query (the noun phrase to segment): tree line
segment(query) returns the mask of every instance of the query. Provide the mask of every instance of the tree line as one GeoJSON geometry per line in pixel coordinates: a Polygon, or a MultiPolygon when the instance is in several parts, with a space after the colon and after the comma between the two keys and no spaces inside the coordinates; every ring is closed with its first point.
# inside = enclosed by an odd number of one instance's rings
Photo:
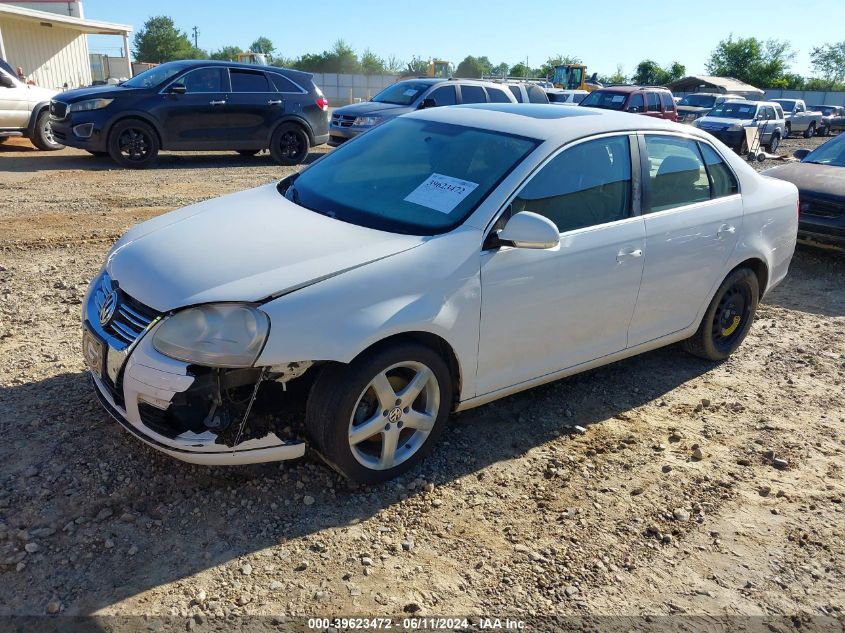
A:
{"type": "MultiPolygon", "coordinates": [[[[159,63],[181,59],[201,59],[234,60],[240,52],[263,53],[271,64],[316,73],[398,74],[425,75],[431,60],[416,56],[409,61],[402,61],[394,56],[380,57],[368,48],[359,54],[341,38],[331,48],[320,53],[307,53],[297,58],[287,58],[278,52],[268,37],[260,36],[245,50],[236,45],[228,45],[213,51],[207,51],[196,46],[185,32],[179,30],[170,17],[157,16],[149,19],[135,35],[133,53],[137,61],[159,63]]],[[[845,90],[845,42],[827,43],[813,48],[810,53],[813,76],[805,77],[788,70],[796,55],[789,42],[775,39],[763,40],[753,37],[735,39],[732,35],[718,43],[705,64],[707,74],[735,78],[760,88],[819,90],[845,90]]],[[[551,77],[558,64],[582,63],[578,57],[559,54],[549,58],[538,67],[530,67],[524,62],[494,64],[487,56],[467,56],[455,67],[455,77],[478,78],[484,76],[551,77]]],[[[665,67],[650,58],[638,63],[632,74],[626,75],[622,64],[618,65],[614,73],[597,76],[603,84],[628,83],[662,86],[686,75],[686,67],[675,60],[665,67]]]]}

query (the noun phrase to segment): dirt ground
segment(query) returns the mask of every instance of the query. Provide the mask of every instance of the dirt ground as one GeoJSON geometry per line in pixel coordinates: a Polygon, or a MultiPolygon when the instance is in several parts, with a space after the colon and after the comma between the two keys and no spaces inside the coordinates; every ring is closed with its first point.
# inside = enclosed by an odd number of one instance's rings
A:
{"type": "MultiPolygon", "coordinates": [[[[187,204],[278,179],[291,171],[274,165],[267,154],[246,160],[232,153],[163,155],[157,169],[128,171],[78,151],[37,152],[24,140],[0,145],[0,518],[0,614],[146,614],[149,623],[176,622],[181,630],[234,615],[401,615],[664,614],[841,616],[845,608],[845,403],[845,255],[835,251],[800,246],[787,280],[768,296],[743,347],[725,364],[707,363],[669,347],[454,416],[434,455],[409,475],[383,486],[354,489],[317,461],[210,469],[161,457],[122,431],[98,405],[80,359],[80,300],[111,242],[134,223],[187,204]]],[[[787,140],[784,151],[819,142],[787,140]]]]}

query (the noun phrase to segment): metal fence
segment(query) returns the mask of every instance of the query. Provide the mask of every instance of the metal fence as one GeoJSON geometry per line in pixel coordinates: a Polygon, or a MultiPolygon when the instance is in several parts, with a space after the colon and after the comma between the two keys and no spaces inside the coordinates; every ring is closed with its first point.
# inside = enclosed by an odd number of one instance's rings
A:
{"type": "Polygon", "coordinates": [[[366,101],[386,87],[398,81],[400,77],[396,75],[373,75],[326,73],[315,73],[313,79],[316,85],[320,87],[332,106],[338,106],[361,101],[366,101]]]}
{"type": "Polygon", "coordinates": [[[806,91],[796,90],[769,89],[765,91],[765,99],[799,99],[804,100],[807,105],[834,105],[845,106],[845,92],[806,91]]]}

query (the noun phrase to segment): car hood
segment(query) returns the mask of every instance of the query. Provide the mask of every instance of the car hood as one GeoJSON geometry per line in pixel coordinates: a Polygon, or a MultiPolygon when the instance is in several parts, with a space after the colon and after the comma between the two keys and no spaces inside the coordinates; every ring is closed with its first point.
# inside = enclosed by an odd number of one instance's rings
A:
{"type": "Polygon", "coordinates": [[[800,162],[775,167],[764,171],[764,175],[773,177],[791,182],[797,186],[800,192],[815,193],[833,197],[839,197],[845,200],[845,167],[841,167],[800,162]]]}
{"type": "Polygon", "coordinates": [[[678,105],[677,110],[679,114],[696,113],[707,112],[713,109],[711,107],[691,106],[686,106],[678,105]]]}
{"type": "Polygon", "coordinates": [[[387,114],[391,116],[398,116],[412,111],[414,108],[407,106],[369,101],[356,104],[352,104],[335,109],[333,113],[356,116],[375,114],[387,114]]]}
{"type": "Polygon", "coordinates": [[[698,127],[702,129],[724,129],[733,125],[740,125],[744,127],[752,124],[754,120],[752,119],[726,118],[719,117],[715,118],[705,116],[698,119],[698,127]]]}
{"type": "Polygon", "coordinates": [[[258,301],[283,294],[415,247],[422,243],[423,238],[374,230],[335,220],[294,204],[279,194],[274,183],[261,187],[196,204],[153,219],[134,227],[115,244],[107,259],[106,270],[120,288],[139,301],[161,312],[185,306],[218,301],[258,301]]]}
{"type": "Polygon", "coordinates": [[[29,84],[25,84],[27,89],[27,100],[35,102],[46,101],[54,97],[57,92],[58,91],[29,84]]]}
{"type": "Polygon", "coordinates": [[[66,103],[71,103],[85,99],[98,98],[109,98],[125,94],[134,90],[133,88],[126,88],[115,85],[102,85],[75,89],[66,91],[55,95],[54,99],[66,103]]]}

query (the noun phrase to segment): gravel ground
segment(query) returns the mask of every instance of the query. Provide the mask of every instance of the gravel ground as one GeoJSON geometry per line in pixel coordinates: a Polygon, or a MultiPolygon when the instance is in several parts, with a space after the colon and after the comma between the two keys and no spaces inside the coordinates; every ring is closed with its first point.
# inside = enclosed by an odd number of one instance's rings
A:
{"type": "MultiPolygon", "coordinates": [[[[110,242],[133,223],[186,204],[272,181],[290,172],[263,156],[245,160],[232,154],[165,154],[156,170],[125,171],[78,151],[36,152],[23,140],[0,146],[0,468],[0,614],[142,615],[178,623],[183,628],[240,614],[296,615],[499,614],[761,614],[842,615],[845,604],[845,532],[842,528],[845,466],[845,255],[801,246],[786,282],[768,297],[746,342],[735,356],[722,364],[705,363],[672,346],[454,416],[433,456],[401,480],[373,488],[353,488],[316,461],[212,469],[187,465],[159,455],[124,433],[98,406],[80,360],[80,300],[110,242]]],[[[819,142],[797,139],[784,142],[784,152],[819,142]]]]}

